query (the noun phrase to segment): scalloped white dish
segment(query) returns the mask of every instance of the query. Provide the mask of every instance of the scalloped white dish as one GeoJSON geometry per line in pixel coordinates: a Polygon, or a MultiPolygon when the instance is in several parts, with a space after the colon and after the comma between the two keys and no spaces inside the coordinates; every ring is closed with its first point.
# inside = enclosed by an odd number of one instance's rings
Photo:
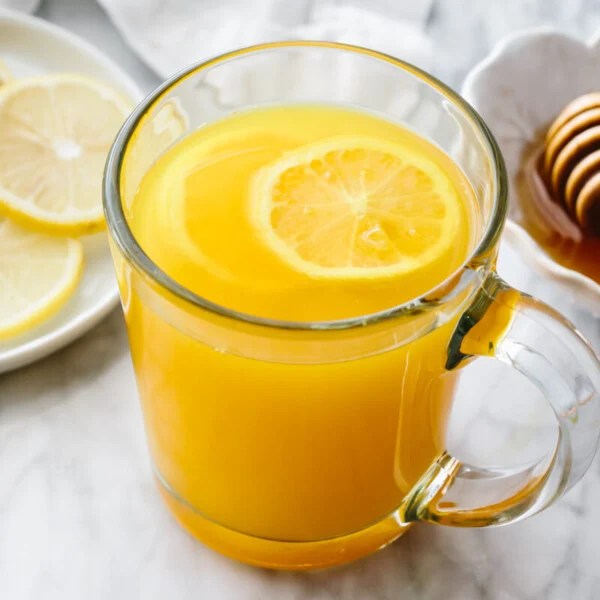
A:
{"type": "Polygon", "coordinates": [[[552,29],[540,28],[514,34],[503,39],[488,56],[472,69],[465,80],[461,93],[482,116],[497,140],[505,159],[509,179],[510,197],[509,221],[505,230],[505,237],[537,271],[566,286],[575,293],[583,306],[596,316],[600,316],[600,285],[587,276],[558,264],[532,237],[524,228],[522,197],[518,190],[518,183],[523,176],[524,158],[541,140],[548,126],[569,101],[587,92],[600,90],[600,35],[587,44],[552,29]]]}
{"type": "MultiPolygon", "coordinates": [[[[16,77],[20,77],[55,72],[68,72],[84,74],[104,81],[131,99],[133,104],[138,102],[142,95],[135,83],[115,64],[84,40],[58,27],[39,19],[0,8],[0,58],[5,62],[16,77]]],[[[85,264],[82,278],[76,291],[64,307],[50,319],[26,334],[0,343],[0,373],[25,365],[45,356],[69,343],[99,322],[118,303],[118,293],[106,236],[102,233],[84,238],[85,264]]]]}

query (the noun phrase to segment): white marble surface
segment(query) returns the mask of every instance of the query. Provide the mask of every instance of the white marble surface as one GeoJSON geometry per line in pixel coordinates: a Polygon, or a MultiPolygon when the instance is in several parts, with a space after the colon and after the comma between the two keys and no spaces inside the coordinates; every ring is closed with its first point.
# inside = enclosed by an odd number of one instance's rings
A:
{"type": "MultiPolygon", "coordinates": [[[[0,377],[0,598],[9,600],[34,599],[192,599],[281,600],[378,599],[429,600],[594,600],[600,597],[600,510],[600,459],[596,460],[586,478],[553,508],[523,523],[495,530],[459,530],[421,525],[389,548],[361,562],[335,570],[306,574],[271,573],[235,564],[196,543],[175,524],[162,507],[151,482],[132,370],[121,315],[116,311],[98,327],[66,349],[33,366],[0,377]]],[[[484,55],[495,40],[511,28],[551,21],[583,36],[600,26],[600,6],[593,2],[437,0],[429,27],[438,47],[437,73],[457,88],[466,69],[484,55]]],[[[146,90],[159,81],[129,50],[92,0],[44,0],[39,14],[86,36],[123,65],[146,90]]],[[[600,348],[600,323],[579,311],[569,292],[548,286],[528,270],[509,251],[500,267],[510,281],[534,292],[569,314],[600,348]]],[[[531,389],[502,369],[488,367],[491,382],[509,378],[512,399],[529,398],[531,389]]],[[[507,395],[497,388],[486,398],[487,412],[501,419],[507,395]]],[[[466,429],[457,424],[455,437],[459,445],[466,429]]],[[[470,413],[474,394],[461,408],[463,415],[470,413]]]]}

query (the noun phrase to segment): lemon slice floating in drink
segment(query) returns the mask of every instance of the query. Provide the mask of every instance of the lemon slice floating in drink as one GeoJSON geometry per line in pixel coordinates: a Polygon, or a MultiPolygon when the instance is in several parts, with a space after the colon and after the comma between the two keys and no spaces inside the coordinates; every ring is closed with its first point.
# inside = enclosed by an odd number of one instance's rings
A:
{"type": "Polygon", "coordinates": [[[9,215],[22,224],[45,232],[78,235],[99,230],[103,225],[101,194],[101,183],[106,157],[115,135],[132,106],[116,92],[98,81],[75,75],[53,74],[10,82],[0,88],[0,212],[9,215]]]}
{"type": "Polygon", "coordinates": [[[0,340],[13,336],[31,328],[57,311],[69,297],[76,286],[80,277],[83,261],[82,245],[78,240],[47,235],[29,231],[19,226],[7,218],[0,217],[0,340]]]}
{"type": "Polygon", "coordinates": [[[252,182],[250,197],[250,217],[260,237],[281,259],[294,268],[314,277],[348,279],[385,278],[413,272],[445,255],[456,239],[456,233],[461,223],[461,199],[450,179],[438,164],[412,149],[408,151],[400,145],[369,137],[342,136],[328,139],[285,153],[278,159],[262,168],[252,182]]]}

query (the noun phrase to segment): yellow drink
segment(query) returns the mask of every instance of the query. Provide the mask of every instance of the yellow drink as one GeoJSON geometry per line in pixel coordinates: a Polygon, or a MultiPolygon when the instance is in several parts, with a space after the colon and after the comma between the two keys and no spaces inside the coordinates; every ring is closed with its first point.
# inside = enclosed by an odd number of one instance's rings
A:
{"type": "Polygon", "coordinates": [[[280,319],[308,321],[338,319],[372,313],[417,297],[445,279],[464,261],[474,234],[473,203],[469,196],[471,192],[461,172],[444,153],[418,136],[385,120],[357,111],[321,106],[287,106],[243,112],[203,128],[163,156],[145,177],[132,210],[130,224],[141,245],[155,262],[178,282],[213,302],[250,314],[280,319]],[[288,151],[308,143],[344,134],[365,135],[399,144],[409,152],[428,155],[450,176],[465,200],[460,206],[462,226],[456,233],[453,245],[432,264],[407,277],[379,281],[375,286],[370,279],[334,282],[312,278],[291,268],[266,246],[253,229],[248,217],[248,190],[251,179],[258,169],[288,151]]]}
{"type": "MultiPolygon", "coordinates": [[[[311,361],[297,361],[282,355],[274,332],[272,351],[263,339],[259,358],[223,351],[178,330],[178,319],[166,320],[122,278],[121,286],[152,456],[169,505],[184,525],[214,546],[242,560],[270,565],[303,566],[343,562],[365,553],[398,536],[402,529],[385,520],[444,447],[444,432],[455,376],[445,372],[448,342],[456,324],[454,320],[401,347],[371,355],[367,347],[344,360],[330,358],[327,348],[314,347],[311,361]],[[262,540],[305,543],[307,562],[287,558],[276,547],[262,540]],[[319,541],[331,538],[342,540],[337,546],[319,541]]],[[[436,147],[402,127],[367,113],[326,106],[308,105],[251,109],[204,127],[168,151],[147,172],[127,215],[133,234],[150,258],[176,281],[210,301],[255,316],[300,321],[343,319],[376,312],[420,296],[450,276],[465,261],[475,238],[478,220],[472,191],[458,167],[436,147]],[[303,272],[265,242],[250,213],[249,191],[259,170],[298,148],[341,136],[357,136],[401,148],[405,157],[426,157],[449,181],[456,224],[451,233],[451,242],[416,270],[379,277],[325,277],[303,272]]],[[[414,257],[426,251],[423,238],[415,238],[414,257]]],[[[411,253],[410,238],[403,241],[403,253],[411,253]]],[[[229,343],[240,331],[232,325],[229,343]]],[[[339,332],[340,344],[349,342],[344,332],[339,332]]]]}

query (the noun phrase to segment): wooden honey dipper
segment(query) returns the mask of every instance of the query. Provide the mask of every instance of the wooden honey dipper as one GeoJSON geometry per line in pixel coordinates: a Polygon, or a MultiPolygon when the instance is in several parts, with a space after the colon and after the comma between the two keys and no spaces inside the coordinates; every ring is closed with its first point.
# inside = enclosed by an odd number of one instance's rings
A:
{"type": "Polygon", "coordinates": [[[600,92],[593,92],[582,96],[569,103],[557,117],[547,132],[540,166],[544,179],[554,201],[564,208],[574,221],[588,234],[600,237],[600,92]]]}

